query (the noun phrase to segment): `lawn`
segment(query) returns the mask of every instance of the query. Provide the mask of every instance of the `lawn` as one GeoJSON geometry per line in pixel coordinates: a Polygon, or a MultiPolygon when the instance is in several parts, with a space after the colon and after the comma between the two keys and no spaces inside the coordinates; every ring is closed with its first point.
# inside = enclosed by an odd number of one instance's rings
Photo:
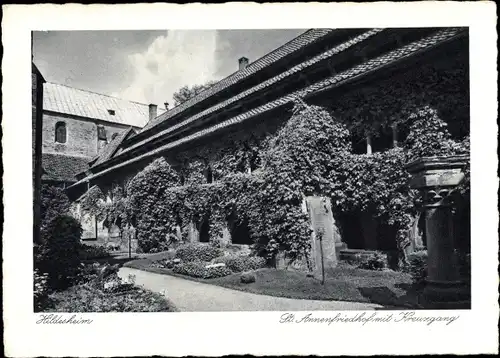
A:
{"type": "Polygon", "coordinates": [[[343,263],[337,267],[326,271],[326,278],[324,286],[319,280],[308,276],[302,272],[291,270],[279,270],[271,268],[264,268],[255,271],[256,282],[248,284],[241,283],[239,273],[223,277],[210,279],[198,279],[173,273],[171,269],[151,267],[153,260],[147,259],[141,259],[128,262],[124,266],[158,273],[171,275],[206,283],[243,291],[274,296],[300,299],[333,300],[376,303],[388,308],[421,308],[418,302],[419,292],[411,286],[411,277],[405,273],[393,271],[375,271],[359,269],[353,266],[343,263]]]}

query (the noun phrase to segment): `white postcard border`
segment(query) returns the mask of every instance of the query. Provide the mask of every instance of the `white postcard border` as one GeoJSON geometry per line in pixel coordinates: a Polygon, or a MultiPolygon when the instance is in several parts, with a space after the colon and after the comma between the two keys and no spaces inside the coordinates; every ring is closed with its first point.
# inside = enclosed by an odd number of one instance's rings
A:
{"type": "MultiPolygon", "coordinates": [[[[3,270],[5,346],[7,356],[139,356],[156,355],[179,356],[187,355],[214,356],[229,354],[275,355],[306,355],[443,354],[498,353],[498,279],[497,146],[496,19],[495,5],[491,2],[437,2],[387,3],[292,4],[273,4],[231,3],[220,5],[166,5],[162,4],[104,5],[12,5],[3,7],[2,37],[4,56],[2,60],[4,200],[3,270]],[[32,190],[30,98],[30,30],[124,29],[213,29],[351,27],[419,27],[468,26],[470,30],[470,46],[472,201],[472,311],[420,311],[415,314],[423,316],[461,315],[450,325],[435,323],[431,325],[395,322],[371,324],[294,324],[278,323],[283,312],[90,314],[77,315],[94,321],[90,324],[36,324],[40,316],[32,314],[32,190]]],[[[312,312],[316,316],[330,317],[334,312],[312,312]]],[[[388,311],[378,311],[381,316],[388,311]]]]}

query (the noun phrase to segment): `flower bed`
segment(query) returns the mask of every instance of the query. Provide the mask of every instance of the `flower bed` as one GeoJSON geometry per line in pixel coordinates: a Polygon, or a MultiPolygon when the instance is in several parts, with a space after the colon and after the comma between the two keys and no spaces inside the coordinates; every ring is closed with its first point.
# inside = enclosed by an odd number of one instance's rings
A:
{"type": "Polygon", "coordinates": [[[263,258],[255,256],[227,255],[229,256],[221,256],[213,260],[214,263],[224,263],[231,271],[236,273],[239,272],[255,270],[264,267],[267,261],[263,258]]]}
{"type": "Polygon", "coordinates": [[[221,265],[211,265],[206,262],[198,261],[193,261],[189,262],[183,262],[178,264],[173,267],[172,271],[176,273],[198,278],[208,279],[227,276],[233,273],[230,269],[223,264],[221,265]]]}
{"type": "Polygon", "coordinates": [[[128,282],[124,281],[117,276],[119,265],[100,265],[95,263],[84,267],[78,284],[73,286],[66,290],[52,293],[48,295],[48,299],[44,302],[44,307],[39,307],[39,311],[54,312],[156,312],[175,311],[174,307],[165,297],[160,294],[148,291],[138,287],[133,284],[133,278],[129,278],[128,282]]]}
{"type": "Polygon", "coordinates": [[[132,288],[125,291],[118,292],[110,290],[99,290],[87,284],[83,284],[74,286],[65,291],[52,294],[50,297],[53,303],[52,307],[46,310],[50,312],[158,312],[173,311],[173,307],[162,295],[138,288],[132,288]]]}

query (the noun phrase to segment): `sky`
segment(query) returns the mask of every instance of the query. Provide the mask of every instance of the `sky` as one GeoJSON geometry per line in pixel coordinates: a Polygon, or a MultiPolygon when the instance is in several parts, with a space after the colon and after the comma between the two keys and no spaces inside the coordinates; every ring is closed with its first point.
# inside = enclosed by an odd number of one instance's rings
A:
{"type": "Polygon", "coordinates": [[[284,30],[197,30],[133,31],[129,30],[113,31],[55,31],[33,32],[33,59],[46,81],[122,98],[146,104],[153,103],[161,106],[166,102],[173,104],[172,94],[183,86],[201,84],[211,80],[219,80],[238,70],[238,59],[244,55],[252,62],[304,32],[304,29],[288,29],[284,30]]]}

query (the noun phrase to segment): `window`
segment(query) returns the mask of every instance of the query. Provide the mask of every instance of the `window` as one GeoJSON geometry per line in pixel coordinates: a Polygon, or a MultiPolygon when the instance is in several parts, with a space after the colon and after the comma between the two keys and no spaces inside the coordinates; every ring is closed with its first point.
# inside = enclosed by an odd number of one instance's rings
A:
{"type": "Polygon", "coordinates": [[[66,143],[67,135],[66,130],[66,126],[64,122],[57,122],[55,128],[55,141],[58,143],[66,143]]]}
{"type": "Polygon", "coordinates": [[[98,135],[98,140],[107,140],[106,134],[106,130],[104,126],[102,125],[98,125],[97,129],[98,135]]]}
{"type": "Polygon", "coordinates": [[[115,115],[115,110],[109,109],[108,108],[108,113],[111,115],[115,115]]]}
{"type": "Polygon", "coordinates": [[[111,138],[113,141],[115,139],[118,134],[119,133],[114,133],[111,138]]]}

